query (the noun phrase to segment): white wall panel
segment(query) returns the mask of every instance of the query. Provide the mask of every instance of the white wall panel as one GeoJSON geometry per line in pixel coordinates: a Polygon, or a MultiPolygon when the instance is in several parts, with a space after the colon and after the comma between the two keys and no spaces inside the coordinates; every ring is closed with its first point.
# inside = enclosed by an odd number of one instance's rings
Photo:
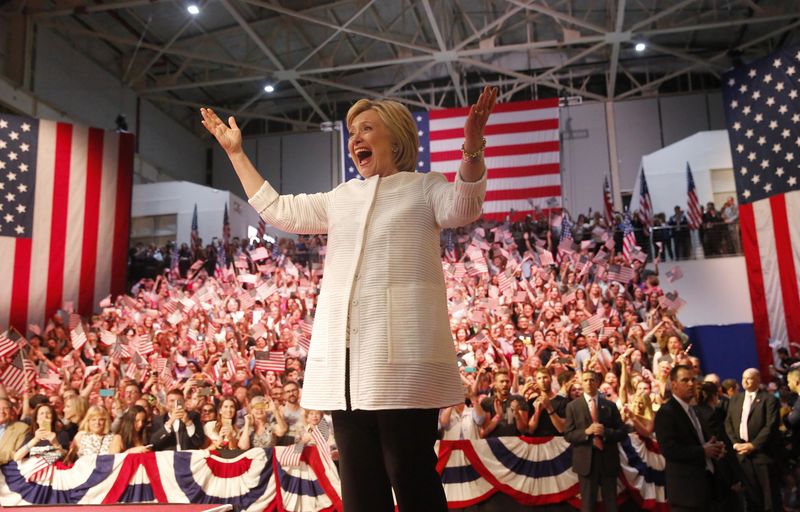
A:
{"type": "Polygon", "coordinates": [[[668,145],[701,131],[709,130],[707,103],[705,95],[680,95],[660,98],[660,114],[663,136],[663,144],[668,145]]]}
{"type": "Polygon", "coordinates": [[[608,175],[610,179],[607,133],[604,104],[599,103],[589,103],[581,105],[567,107],[560,109],[560,126],[562,147],[561,156],[562,195],[564,199],[564,206],[574,213],[585,213],[591,207],[593,211],[602,210],[603,201],[602,197],[603,177],[608,175]]]}
{"type": "Polygon", "coordinates": [[[620,185],[621,190],[632,190],[638,173],[642,155],[650,153],[662,147],[662,140],[657,99],[646,99],[614,103],[616,129],[620,185]]]}
{"type": "MultiPolygon", "coordinates": [[[[119,80],[74,49],[68,40],[55,35],[44,27],[38,27],[33,82],[33,93],[40,99],[66,114],[71,121],[105,129],[116,129],[115,120],[118,114],[125,114],[130,131],[137,130],[136,96],[132,90],[122,85],[119,80]]],[[[142,100],[137,134],[139,155],[151,165],[175,179],[183,179],[203,184],[205,178],[205,153],[207,146],[200,138],[170,118],[146,100],[142,100]]],[[[40,117],[57,118],[40,111],[40,117]]]]}

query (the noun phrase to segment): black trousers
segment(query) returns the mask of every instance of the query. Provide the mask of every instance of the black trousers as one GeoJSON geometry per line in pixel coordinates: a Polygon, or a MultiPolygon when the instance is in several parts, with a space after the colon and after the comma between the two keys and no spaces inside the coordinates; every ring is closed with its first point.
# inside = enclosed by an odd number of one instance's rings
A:
{"type": "Polygon", "coordinates": [[[337,445],[340,457],[339,464],[344,511],[349,512],[394,512],[394,505],[392,495],[393,489],[400,512],[447,512],[447,503],[440,477],[436,470],[437,458],[434,449],[437,433],[438,409],[406,409],[399,410],[364,411],[360,410],[333,411],[332,415],[337,445]]]}

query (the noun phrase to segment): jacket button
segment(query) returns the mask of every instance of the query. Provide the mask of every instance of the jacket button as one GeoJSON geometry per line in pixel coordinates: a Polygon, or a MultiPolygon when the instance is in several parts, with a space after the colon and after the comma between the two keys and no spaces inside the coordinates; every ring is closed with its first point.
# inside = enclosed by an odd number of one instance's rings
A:
{"type": "Polygon", "coordinates": [[[359,302],[357,299],[355,299],[352,301],[352,305],[354,306],[357,306],[359,302]]]}
{"type": "Polygon", "coordinates": [[[357,334],[358,333],[358,329],[359,328],[355,327],[350,331],[354,334],[357,334]]]}

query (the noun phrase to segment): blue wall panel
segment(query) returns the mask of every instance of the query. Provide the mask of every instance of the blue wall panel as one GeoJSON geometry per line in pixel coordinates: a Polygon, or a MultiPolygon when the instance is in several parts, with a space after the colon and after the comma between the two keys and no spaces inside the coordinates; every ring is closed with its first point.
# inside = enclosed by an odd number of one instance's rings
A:
{"type": "Polygon", "coordinates": [[[759,367],[756,353],[753,323],[743,323],[728,325],[703,325],[686,328],[685,332],[690,338],[692,345],[691,354],[698,356],[701,360],[704,373],[717,373],[721,379],[734,378],[740,382],[743,370],[752,367],[759,367]]]}

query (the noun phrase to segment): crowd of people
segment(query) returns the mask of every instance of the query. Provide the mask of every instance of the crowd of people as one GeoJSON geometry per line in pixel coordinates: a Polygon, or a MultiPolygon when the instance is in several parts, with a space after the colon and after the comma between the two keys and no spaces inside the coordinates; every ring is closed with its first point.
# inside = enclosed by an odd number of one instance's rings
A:
{"type": "MultiPolygon", "coordinates": [[[[166,268],[176,265],[184,276],[191,264],[199,259],[203,260],[207,271],[211,276],[220,263],[219,254],[223,253],[222,262],[228,261],[241,250],[247,250],[250,244],[249,240],[236,238],[228,243],[216,237],[207,244],[198,246],[185,242],[178,247],[174,242],[162,247],[152,244],[140,243],[131,248],[129,255],[129,278],[132,284],[144,277],[155,279],[166,268]]],[[[672,215],[668,216],[664,213],[655,213],[651,229],[645,229],[637,209],[631,217],[631,225],[637,243],[651,258],[660,252],[660,260],[665,261],[688,259],[694,254],[687,214],[677,205],[672,215]]],[[[698,229],[699,239],[706,257],[736,254],[741,253],[738,217],[738,206],[732,197],[718,210],[713,201],[701,206],[702,223],[698,229]]],[[[611,231],[618,246],[622,245],[624,216],[618,213],[609,221],[601,212],[578,214],[572,223],[572,237],[578,243],[588,239],[597,242],[604,233],[611,231]]],[[[325,257],[320,255],[320,249],[325,247],[324,236],[301,236],[294,239],[279,239],[277,243],[283,253],[290,252],[293,260],[303,265],[320,262],[325,257]]],[[[519,236],[524,232],[545,240],[550,232],[557,240],[561,231],[560,216],[553,217],[540,214],[527,216],[522,220],[512,223],[512,231],[519,236]]]]}
{"type": "MultiPolygon", "coordinates": [[[[476,439],[501,436],[563,436],[578,449],[603,449],[613,469],[613,447],[629,432],[658,440],[668,461],[684,448],[676,447],[659,412],[675,395],[692,404],[703,424],[705,458],[726,491],[717,505],[731,511],[744,504],[775,510],[782,482],[785,504],[794,504],[796,444],[790,434],[800,431],[800,409],[793,407],[800,378],[787,351],[780,356],[775,375],[761,377],[754,369],[744,373],[742,385],[704,372],[678,317],[684,301],[661,290],[658,268],[661,252],[652,259],[644,249],[624,258],[621,241],[597,214],[591,222],[578,219],[572,229],[573,246],[560,243],[559,223],[547,216],[503,223],[482,221],[442,233],[442,255],[454,352],[464,388],[464,402],[439,411],[441,439],[476,439]],[[740,430],[742,401],[757,392],[747,410],[763,407],[763,432],[740,430]]],[[[80,317],[67,304],[42,326],[32,326],[16,341],[0,360],[0,464],[39,455],[70,462],[86,455],[180,449],[235,450],[318,441],[311,431],[321,431],[336,459],[335,431],[327,411],[304,410],[299,403],[326,248],[325,236],[304,236],[256,246],[243,239],[148,251],[160,263],[135,280],[128,294],[103,300],[96,315],[80,317]]],[[[590,474],[596,467],[579,467],[583,458],[574,456],[575,471],[590,474]]]]}

